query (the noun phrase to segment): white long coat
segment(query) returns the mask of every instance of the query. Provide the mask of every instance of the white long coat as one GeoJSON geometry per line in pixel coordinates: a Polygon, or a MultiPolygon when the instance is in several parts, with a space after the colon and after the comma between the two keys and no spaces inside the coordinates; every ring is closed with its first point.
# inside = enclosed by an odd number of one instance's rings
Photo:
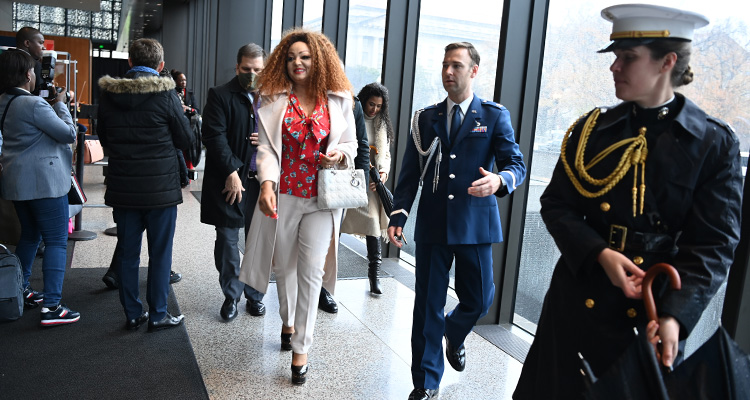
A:
{"type": "MultiPolygon", "coordinates": [[[[274,181],[277,197],[281,170],[282,148],[282,124],[288,101],[288,92],[264,98],[258,113],[259,121],[259,143],[256,161],[258,168],[257,178],[262,183],[266,181],[274,181]]],[[[265,216],[256,205],[245,248],[245,256],[242,262],[239,280],[266,294],[273,265],[273,258],[277,228],[277,221],[265,216]]],[[[327,92],[330,127],[327,151],[337,149],[345,155],[346,166],[336,166],[341,169],[353,165],[357,147],[356,128],[353,114],[353,102],[351,94],[347,92],[329,92],[327,92]]],[[[323,286],[334,294],[337,272],[337,257],[327,257],[324,269],[323,286]]],[[[331,238],[328,254],[337,254],[338,248],[339,227],[342,214],[340,210],[332,213],[333,234],[331,238]]]]}

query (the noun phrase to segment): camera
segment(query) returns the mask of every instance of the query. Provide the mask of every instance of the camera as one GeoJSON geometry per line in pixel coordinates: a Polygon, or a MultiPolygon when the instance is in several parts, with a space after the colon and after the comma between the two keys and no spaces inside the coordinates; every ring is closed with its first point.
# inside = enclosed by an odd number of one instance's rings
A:
{"type": "Polygon", "coordinates": [[[45,54],[42,58],[41,65],[41,72],[39,82],[37,82],[36,93],[40,96],[48,100],[54,100],[60,92],[62,92],[63,88],[54,86],[56,58],[56,52],[45,52],[45,54]]]}

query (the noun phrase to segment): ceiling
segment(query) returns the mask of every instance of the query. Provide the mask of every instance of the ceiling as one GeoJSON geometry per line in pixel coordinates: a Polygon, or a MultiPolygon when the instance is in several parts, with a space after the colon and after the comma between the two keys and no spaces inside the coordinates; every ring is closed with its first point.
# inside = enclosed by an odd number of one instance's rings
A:
{"type": "MultiPolygon", "coordinates": [[[[155,32],[159,31],[162,26],[163,14],[163,6],[165,2],[174,2],[185,3],[190,0],[122,0],[122,8],[118,39],[115,50],[126,52],[132,40],[144,37],[144,33],[155,32]]],[[[96,12],[100,11],[100,0],[24,0],[24,3],[84,10],[96,12]]]]}
{"type": "Polygon", "coordinates": [[[118,51],[126,52],[131,41],[144,37],[144,33],[155,32],[160,30],[162,26],[163,14],[163,5],[166,0],[123,0],[118,41],[115,50],[118,51]]]}
{"type": "Polygon", "coordinates": [[[97,12],[100,11],[100,0],[24,0],[23,3],[65,8],[85,10],[86,11],[93,11],[97,12]]]}

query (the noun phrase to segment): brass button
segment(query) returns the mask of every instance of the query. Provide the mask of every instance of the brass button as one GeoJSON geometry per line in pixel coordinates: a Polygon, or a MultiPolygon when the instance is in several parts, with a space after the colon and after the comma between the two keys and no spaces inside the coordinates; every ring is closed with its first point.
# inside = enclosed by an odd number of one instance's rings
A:
{"type": "Polygon", "coordinates": [[[451,179],[455,179],[455,174],[450,174],[449,177],[451,179]]]}
{"type": "Polygon", "coordinates": [[[644,261],[644,260],[641,256],[637,256],[633,258],[633,262],[637,265],[641,265],[644,261]]]}
{"type": "Polygon", "coordinates": [[[590,309],[594,307],[595,303],[593,299],[586,299],[585,302],[585,306],[590,309]]]}
{"type": "Polygon", "coordinates": [[[633,318],[635,318],[637,315],[637,313],[635,309],[633,308],[631,308],[627,310],[627,313],[628,317],[633,318]]]}
{"type": "Polygon", "coordinates": [[[454,154],[450,154],[450,158],[453,159],[457,158],[456,157],[456,155],[454,154]]]}
{"type": "Polygon", "coordinates": [[[600,208],[603,212],[607,212],[609,211],[611,207],[609,203],[605,202],[603,202],[600,204],[600,208]]]}
{"type": "Polygon", "coordinates": [[[449,200],[453,200],[454,199],[454,195],[450,194],[448,197],[449,200]]]}

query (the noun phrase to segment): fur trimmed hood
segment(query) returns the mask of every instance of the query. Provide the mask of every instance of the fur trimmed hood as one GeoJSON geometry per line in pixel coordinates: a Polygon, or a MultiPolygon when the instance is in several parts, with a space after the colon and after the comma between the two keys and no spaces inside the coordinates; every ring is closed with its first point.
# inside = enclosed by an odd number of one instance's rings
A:
{"type": "Polygon", "coordinates": [[[143,73],[127,74],[125,78],[114,78],[109,76],[105,76],[99,79],[98,83],[102,91],[102,97],[108,97],[119,109],[124,110],[139,109],[148,104],[147,108],[153,108],[156,103],[163,104],[164,109],[171,109],[171,102],[179,103],[175,89],[176,85],[171,77],[161,77],[143,73]]]}
{"type": "Polygon", "coordinates": [[[139,77],[134,79],[124,78],[114,78],[107,75],[99,79],[98,83],[101,89],[108,92],[120,94],[143,94],[163,92],[175,89],[176,85],[174,81],[171,77],[156,77],[158,76],[139,77]]]}

